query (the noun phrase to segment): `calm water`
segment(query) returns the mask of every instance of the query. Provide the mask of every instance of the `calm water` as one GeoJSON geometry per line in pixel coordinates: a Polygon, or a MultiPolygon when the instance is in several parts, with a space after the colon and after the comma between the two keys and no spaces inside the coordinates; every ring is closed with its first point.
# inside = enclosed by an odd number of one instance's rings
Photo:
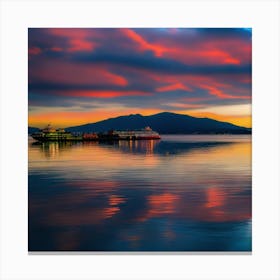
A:
{"type": "Polygon", "coordinates": [[[159,141],[152,140],[131,142],[123,141],[109,144],[101,143],[50,143],[38,144],[29,139],[29,251],[54,251],[58,250],[85,251],[251,251],[251,136],[240,136],[166,135],[159,141]]]}

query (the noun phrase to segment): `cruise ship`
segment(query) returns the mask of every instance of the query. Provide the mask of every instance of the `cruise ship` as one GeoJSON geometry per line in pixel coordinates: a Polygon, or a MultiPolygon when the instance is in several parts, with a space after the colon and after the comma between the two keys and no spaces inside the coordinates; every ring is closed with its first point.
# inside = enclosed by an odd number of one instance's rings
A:
{"type": "Polygon", "coordinates": [[[160,139],[160,134],[154,131],[148,126],[143,129],[135,130],[115,130],[111,131],[111,135],[115,138],[117,138],[120,140],[145,140],[156,139],[160,139]]]}

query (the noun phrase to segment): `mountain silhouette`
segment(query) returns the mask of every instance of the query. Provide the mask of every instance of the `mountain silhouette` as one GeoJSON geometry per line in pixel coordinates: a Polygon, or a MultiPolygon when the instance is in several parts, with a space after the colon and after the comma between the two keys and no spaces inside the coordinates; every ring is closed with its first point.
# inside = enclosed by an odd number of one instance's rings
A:
{"type": "Polygon", "coordinates": [[[139,114],[135,114],[113,118],[93,123],[77,126],[69,127],[65,130],[72,132],[104,132],[112,129],[116,130],[139,129],[149,126],[155,131],[161,134],[236,134],[251,134],[251,129],[234,125],[230,123],[219,121],[207,118],[197,118],[186,115],[167,112],[163,112],[149,116],[143,116],[139,114]]]}

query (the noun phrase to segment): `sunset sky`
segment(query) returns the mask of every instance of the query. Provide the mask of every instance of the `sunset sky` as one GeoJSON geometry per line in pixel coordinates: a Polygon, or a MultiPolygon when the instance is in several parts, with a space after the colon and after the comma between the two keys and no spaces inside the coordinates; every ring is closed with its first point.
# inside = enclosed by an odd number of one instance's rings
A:
{"type": "Polygon", "coordinates": [[[236,124],[242,126],[251,127],[251,72],[252,34],[250,28],[186,28],[182,29],[166,28],[105,28],[30,28],[28,34],[28,73],[29,126],[42,127],[50,123],[56,127],[64,127],[94,122],[117,116],[140,113],[145,116],[161,112],[171,112],[201,117],[207,117],[236,124]]]}

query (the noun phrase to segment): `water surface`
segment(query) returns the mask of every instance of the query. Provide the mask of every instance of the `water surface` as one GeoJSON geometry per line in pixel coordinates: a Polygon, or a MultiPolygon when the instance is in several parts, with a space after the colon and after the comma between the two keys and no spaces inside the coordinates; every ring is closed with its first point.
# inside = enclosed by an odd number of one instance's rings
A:
{"type": "Polygon", "coordinates": [[[85,142],[75,143],[35,143],[29,138],[29,222],[29,251],[183,251],[251,251],[251,137],[246,135],[163,135],[161,140],[122,141],[111,143],[85,142]]]}

